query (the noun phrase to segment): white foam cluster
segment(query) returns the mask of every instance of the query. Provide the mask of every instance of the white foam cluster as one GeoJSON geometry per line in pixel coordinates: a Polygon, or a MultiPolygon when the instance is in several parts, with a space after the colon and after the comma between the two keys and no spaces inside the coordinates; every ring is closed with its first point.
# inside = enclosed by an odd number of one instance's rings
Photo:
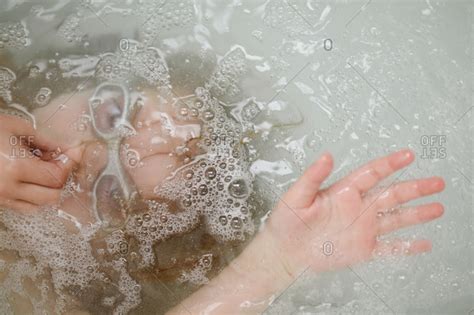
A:
{"type": "Polygon", "coordinates": [[[120,47],[116,53],[108,53],[100,55],[100,61],[97,65],[96,70],[96,76],[109,81],[122,82],[129,78],[130,74],[141,79],[148,84],[152,86],[164,86],[169,84],[170,79],[167,66],[161,52],[157,48],[151,47],[147,47],[136,41],[129,39],[122,39],[120,47]]]}
{"type": "Polygon", "coordinates": [[[194,2],[191,0],[175,1],[157,0],[143,0],[137,8],[137,14],[142,17],[144,20],[142,28],[142,39],[144,43],[151,44],[163,31],[172,30],[192,24],[195,19],[195,11],[194,2]]]}
{"type": "Polygon", "coordinates": [[[141,258],[140,267],[147,267],[154,263],[155,259],[155,255],[152,249],[154,244],[175,235],[181,234],[188,231],[199,223],[199,212],[195,211],[183,211],[176,213],[171,213],[167,205],[155,203],[151,206],[148,211],[143,214],[138,214],[131,216],[127,224],[126,229],[127,234],[131,235],[139,241],[139,251],[141,258]]]}
{"type": "Polygon", "coordinates": [[[200,258],[191,270],[183,272],[178,280],[179,282],[184,283],[188,282],[195,285],[200,285],[207,284],[210,280],[206,277],[207,271],[208,273],[212,266],[212,258],[213,258],[211,254],[207,254],[200,257],[200,258]]]}
{"type": "Polygon", "coordinates": [[[8,315],[13,314],[13,311],[9,303],[8,299],[7,290],[0,288],[0,313],[8,315]]]}
{"type": "MultiPolygon", "coordinates": [[[[293,36],[298,35],[307,35],[311,34],[312,30],[307,21],[318,21],[317,17],[312,15],[312,11],[302,6],[298,6],[298,2],[292,3],[290,8],[288,3],[284,0],[266,1],[263,17],[263,22],[270,27],[279,30],[279,31],[293,36]]],[[[320,4],[314,3],[316,7],[320,4]]],[[[314,10],[320,12],[323,10],[314,10]]],[[[315,26],[319,24],[315,22],[315,26]]]]}
{"type": "Polygon", "coordinates": [[[16,76],[14,72],[8,68],[4,67],[0,67],[0,98],[1,98],[7,103],[11,103],[12,101],[11,86],[16,80],[16,76]]]}
{"type": "Polygon", "coordinates": [[[206,87],[214,96],[219,97],[224,96],[231,97],[239,93],[238,81],[245,72],[246,70],[246,61],[244,52],[239,46],[226,54],[221,61],[206,85],[206,87]]]}
{"type": "Polygon", "coordinates": [[[40,88],[35,97],[35,102],[39,108],[47,105],[49,102],[50,101],[52,92],[50,88],[46,87],[41,87],[43,88],[40,88]]]}
{"type": "Polygon", "coordinates": [[[208,232],[221,241],[237,240],[243,240],[246,234],[250,234],[254,231],[248,199],[252,191],[253,178],[249,170],[248,158],[245,146],[241,143],[242,133],[240,124],[228,117],[223,107],[215,97],[211,96],[210,92],[202,87],[195,90],[195,96],[181,101],[179,112],[184,118],[199,118],[203,125],[199,145],[206,153],[196,160],[178,170],[174,176],[155,190],[158,196],[170,200],[178,201],[183,211],[197,212],[204,217],[208,232]]]}
{"type": "Polygon", "coordinates": [[[31,44],[31,41],[28,36],[28,31],[25,25],[21,22],[9,22],[7,23],[0,23],[0,51],[4,48],[15,48],[20,49],[27,46],[31,44]]]}
{"type": "Polygon", "coordinates": [[[84,35],[79,29],[83,16],[79,13],[75,13],[66,17],[62,24],[58,27],[58,35],[59,35],[69,42],[77,41],[81,41],[84,35]]]}
{"type": "Polygon", "coordinates": [[[55,211],[50,209],[42,211],[39,215],[20,215],[8,210],[1,212],[0,219],[8,232],[2,232],[0,240],[0,250],[14,250],[24,259],[17,262],[14,266],[10,266],[9,277],[15,281],[5,282],[4,286],[15,292],[24,292],[22,278],[26,277],[34,279],[38,276],[50,272],[57,297],[56,309],[59,313],[63,313],[66,299],[65,290],[71,287],[85,289],[93,279],[97,278],[97,262],[92,255],[92,250],[89,241],[80,233],[69,233],[55,211]],[[34,257],[35,263],[30,265],[30,261],[25,258],[34,257]],[[11,269],[16,266],[16,270],[11,269]]]}
{"type": "Polygon", "coordinates": [[[115,265],[114,268],[119,274],[118,288],[120,292],[125,298],[118,304],[114,310],[114,314],[127,314],[141,303],[141,287],[130,275],[127,270],[126,263],[122,260],[118,260],[115,265]]]}

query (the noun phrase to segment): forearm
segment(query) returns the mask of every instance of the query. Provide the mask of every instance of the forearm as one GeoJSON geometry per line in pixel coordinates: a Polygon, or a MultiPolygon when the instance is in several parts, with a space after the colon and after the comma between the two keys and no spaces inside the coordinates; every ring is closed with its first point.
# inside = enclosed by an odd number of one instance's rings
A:
{"type": "Polygon", "coordinates": [[[280,258],[272,238],[269,233],[260,232],[238,258],[237,258],[216,277],[209,283],[193,294],[174,308],[167,314],[234,314],[238,313],[255,314],[263,312],[273,300],[293,282],[296,275],[289,271],[284,262],[280,258]]]}

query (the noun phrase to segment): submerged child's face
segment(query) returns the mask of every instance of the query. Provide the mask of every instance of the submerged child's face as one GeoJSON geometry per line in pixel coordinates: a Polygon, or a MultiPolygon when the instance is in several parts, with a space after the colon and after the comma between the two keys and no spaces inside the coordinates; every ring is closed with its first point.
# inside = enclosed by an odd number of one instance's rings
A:
{"type": "MultiPolygon", "coordinates": [[[[176,108],[171,97],[166,97],[155,91],[148,90],[134,96],[133,102],[139,106],[136,112],[130,120],[130,124],[135,134],[123,138],[121,148],[119,153],[121,162],[142,198],[151,199],[155,198],[154,189],[177,169],[185,160],[198,153],[195,143],[200,135],[201,124],[195,120],[182,121],[179,116],[176,108]]],[[[87,90],[76,94],[68,100],[69,95],[62,95],[53,100],[47,107],[38,109],[34,112],[37,128],[55,142],[63,152],[78,146],[83,148],[82,158],[77,161],[76,180],[84,192],[91,193],[94,182],[109,161],[109,153],[106,141],[99,136],[96,129],[108,130],[113,131],[117,128],[115,120],[123,109],[122,103],[125,101],[119,97],[108,99],[92,113],[89,104],[94,96],[94,90],[87,90]]],[[[71,210],[77,218],[85,218],[85,214],[78,211],[71,210]]]]}

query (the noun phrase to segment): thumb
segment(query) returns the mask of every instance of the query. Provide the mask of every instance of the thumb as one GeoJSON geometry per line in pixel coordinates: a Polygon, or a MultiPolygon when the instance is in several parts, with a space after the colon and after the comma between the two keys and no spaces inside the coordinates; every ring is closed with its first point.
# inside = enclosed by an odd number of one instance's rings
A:
{"type": "Polygon", "coordinates": [[[65,153],[70,159],[74,161],[75,164],[80,164],[80,163],[82,160],[83,154],[85,150],[85,145],[82,144],[68,149],[67,149],[65,153]]]}
{"type": "Polygon", "coordinates": [[[310,206],[313,202],[323,182],[331,173],[333,166],[333,161],[332,157],[329,153],[325,153],[305,171],[303,175],[297,180],[284,196],[285,201],[292,207],[303,208],[310,206]]]}
{"type": "Polygon", "coordinates": [[[55,144],[46,137],[39,130],[34,128],[30,121],[25,119],[13,116],[5,115],[0,115],[0,126],[5,126],[7,131],[13,136],[26,138],[21,143],[22,145],[34,147],[43,151],[49,151],[55,149],[55,144]]]}

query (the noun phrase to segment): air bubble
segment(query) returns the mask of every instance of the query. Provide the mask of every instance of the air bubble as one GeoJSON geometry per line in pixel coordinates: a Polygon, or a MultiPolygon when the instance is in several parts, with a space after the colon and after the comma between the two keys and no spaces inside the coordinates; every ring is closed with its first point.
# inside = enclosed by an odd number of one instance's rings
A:
{"type": "Polygon", "coordinates": [[[193,178],[194,174],[195,173],[191,170],[187,170],[184,174],[185,179],[189,180],[193,178]]]}
{"type": "Polygon", "coordinates": [[[214,112],[210,110],[206,110],[203,115],[204,120],[208,121],[212,120],[215,116],[214,112]]]}
{"type": "Polygon", "coordinates": [[[181,116],[187,116],[189,112],[188,108],[186,107],[181,107],[179,113],[181,116]]]}
{"type": "Polygon", "coordinates": [[[242,179],[238,179],[229,184],[229,191],[230,195],[236,198],[245,198],[248,194],[248,188],[246,182],[242,179]]]}
{"type": "Polygon", "coordinates": [[[241,229],[242,227],[242,220],[240,218],[236,217],[234,217],[231,221],[231,225],[233,229],[241,229]]]}
{"type": "Polygon", "coordinates": [[[137,166],[138,162],[139,161],[135,158],[131,158],[129,161],[129,165],[132,167],[133,167],[137,166]]]}
{"type": "Polygon", "coordinates": [[[207,194],[208,192],[208,187],[205,185],[203,184],[199,186],[199,194],[203,196],[207,194]]]}
{"type": "Polygon", "coordinates": [[[216,177],[217,173],[215,168],[214,167],[210,167],[206,169],[205,173],[205,177],[212,180],[213,179],[216,177]]]}
{"type": "Polygon", "coordinates": [[[226,225],[228,221],[226,217],[227,216],[220,216],[219,219],[219,223],[220,221],[221,225],[225,226],[226,225]]]}
{"type": "Polygon", "coordinates": [[[193,108],[190,110],[190,115],[193,117],[197,117],[199,113],[197,109],[193,108]]]}
{"type": "Polygon", "coordinates": [[[211,261],[212,262],[210,257],[205,256],[202,260],[202,261],[204,265],[205,266],[207,267],[211,265],[211,261]]]}
{"type": "Polygon", "coordinates": [[[197,100],[194,102],[194,106],[199,109],[203,107],[203,102],[201,100],[197,100]]]}

